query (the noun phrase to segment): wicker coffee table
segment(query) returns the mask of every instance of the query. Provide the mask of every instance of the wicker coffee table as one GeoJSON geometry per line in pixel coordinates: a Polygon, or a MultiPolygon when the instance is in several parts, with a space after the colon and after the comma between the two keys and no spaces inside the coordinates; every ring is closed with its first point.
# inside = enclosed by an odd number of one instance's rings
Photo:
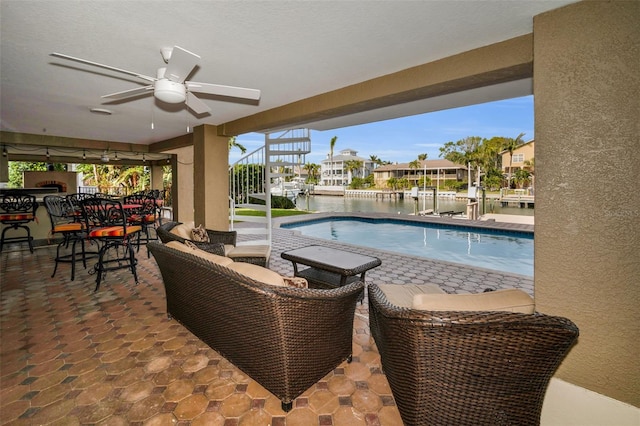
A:
{"type": "Polygon", "coordinates": [[[303,277],[307,280],[311,288],[331,289],[360,280],[364,282],[366,271],[381,265],[381,260],[376,257],[367,256],[323,246],[314,245],[282,252],[281,257],[292,262],[294,270],[294,276],[303,277]],[[303,270],[298,270],[298,264],[310,266],[303,270]]]}

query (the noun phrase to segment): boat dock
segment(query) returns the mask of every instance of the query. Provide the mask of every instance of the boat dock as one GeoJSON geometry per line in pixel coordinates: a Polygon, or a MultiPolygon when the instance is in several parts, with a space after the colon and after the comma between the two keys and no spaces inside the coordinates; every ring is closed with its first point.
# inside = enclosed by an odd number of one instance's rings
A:
{"type": "Polygon", "coordinates": [[[524,189],[517,189],[511,190],[501,189],[499,201],[503,207],[513,206],[523,208],[534,208],[535,198],[532,192],[524,189]]]}

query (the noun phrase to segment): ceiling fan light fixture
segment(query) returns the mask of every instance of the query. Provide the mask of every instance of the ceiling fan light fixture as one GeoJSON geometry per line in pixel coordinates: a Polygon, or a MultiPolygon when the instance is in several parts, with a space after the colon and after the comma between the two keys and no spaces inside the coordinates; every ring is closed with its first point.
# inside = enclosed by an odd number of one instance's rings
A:
{"type": "Polygon", "coordinates": [[[168,63],[171,58],[173,50],[173,48],[171,47],[164,47],[160,49],[161,55],[165,63],[168,63]]]}
{"type": "Polygon", "coordinates": [[[157,80],[154,84],[154,96],[161,101],[174,104],[184,102],[186,98],[186,89],[184,84],[174,82],[169,80],[164,79],[162,80],[157,80]]]}
{"type": "Polygon", "coordinates": [[[90,108],[90,112],[95,114],[104,115],[112,115],[113,112],[110,110],[103,108],[90,108]]]}

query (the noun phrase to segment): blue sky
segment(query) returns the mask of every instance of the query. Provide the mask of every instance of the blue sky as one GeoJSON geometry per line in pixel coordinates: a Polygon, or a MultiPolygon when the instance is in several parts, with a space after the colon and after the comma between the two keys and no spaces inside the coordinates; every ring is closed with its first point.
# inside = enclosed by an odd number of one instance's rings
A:
{"type": "MultiPolygon", "coordinates": [[[[449,141],[456,141],[471,136],[490,138],[494,136],[515,137],[524,132],[523,140],[528,141],[534,138],[533,96],[522,97],[401,118],[325,131],[311,131],[312,152],[306,156],[306,162],[319,163],[328,156],[331,137],[338,136],[334,151],[334,155],[341,150],[349,148],[358,151],[358,156],[365,158],[375,155],[381,159],[394,162],[409,162],[416,159],[419,153],[428,153],[428,159],[439,159],[439,148],[449,141]]],[[[250,152],[264,145],[264,135],[253,133],[239,136],[238,141],[250,152]]],[[[230,152],[230,163],[240,158],[240,151],[235,149],[230,152]]]]}

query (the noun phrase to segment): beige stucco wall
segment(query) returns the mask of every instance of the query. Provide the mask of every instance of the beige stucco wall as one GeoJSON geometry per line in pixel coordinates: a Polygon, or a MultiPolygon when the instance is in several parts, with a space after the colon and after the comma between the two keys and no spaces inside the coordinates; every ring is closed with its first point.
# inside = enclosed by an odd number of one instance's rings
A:
{"type": "Polygon", "coordinates": [[[193,136],[194,150],[194,200],[196,225],[204,224],[207,229],[222,230],[229,230],[229,203],[228,199],[229,193],[228,166],[228,136],[218,136],[216,126],[208,125],[201,125],[194,128],[193,136]]]}
{"type": "Polygon", "coordinates": [[[194,157],[194,151],[193,146],[189,146],[165,151],[170,154],[176,154],[177,158],[177,162],[173,170],[174,182],[177,180],[178,189],[176,192],[178,196],[176,201],[174,198],[174,220],[182,222],[187,222],[194,221],[194,173],[193,169],[194,157]]]}
{"type": "Polygon", "coordinates": [[[537,16],[534,20],[534,78],[536,158],[535,293],[537,309],[545,313],[566,316],[580,327],[580,339],[558,371],[558,377],[571,383],[640,407],[640,193],[636,187],[640,181],[639,105],[640,75],[640,2],[612,2],[591,1],[578,3],[537,16]]]}

